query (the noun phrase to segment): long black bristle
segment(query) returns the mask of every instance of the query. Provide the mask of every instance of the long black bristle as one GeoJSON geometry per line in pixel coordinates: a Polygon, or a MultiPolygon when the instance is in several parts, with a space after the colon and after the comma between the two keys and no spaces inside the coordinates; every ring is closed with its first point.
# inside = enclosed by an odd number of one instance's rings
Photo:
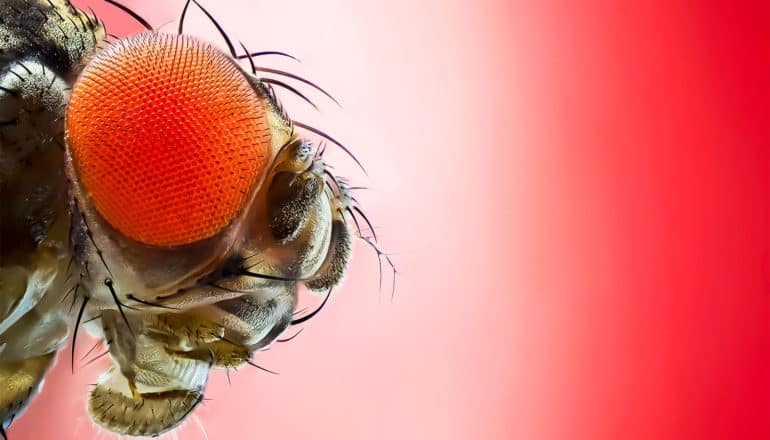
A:
{"type": "Polygon", "coordinates": [[[253,73],[257,72],[256,71],[255,69],[256,69],[254,61],[252,56],[250,55],[248,50],[245,45],[241,42],[239,42],[240,45],[248,55],[248,60],[249,62],[253,73]]]}
{"type": "Polygon", "coordinates": [[[128,307],[121,303],[114,288],[112,280],[108,278],[104,282],[105,286],[108,288],[115,303],[119,311],[131,334],[135,336],[133,329],[131,326],[123,309],[123,307],[128,307]]]}
{"type": "Polygon", "coordinates": [[[63,304],[66,299],[74,292],[76,297],[77,295],[77,289],[79,285],[79,283],[77,283],[71,287],[62,298],[62,301],[61,299],[60,304],[63,304]]]}
{"type": "Polygon", "coordinates": [[[260,279],[264,279],[276,281],[294,282],[303,281],[307,281],[306,279],[300,278],[290,278],[278,276],[256,273],[245,269],[235,272],[235,275],[247,276],[260,279]]]}
{"type": "Polygon", "coordinates": [[[288,342],[292,340],[301,334],[304,329],[305,328],[302,328],[293,335],[287,338],[283,339],[277,339],[276,342],[283,343],[288,342]]]}
{"type": "Polygon", "coordinates": [[[336,104],[341,107],[341,105],[337,99],[333,97],[330,93],[314,83],[297,75],[284,71],[276,69],[261,67],[256,67],[256,71],[278,75],[290,78],[299,81],[308,85],[312,87],[322,93],[330,99],[336,104]]]}
{"type": "Polygon", "coordinates": [[[87,304],[91,297],[84,296],[83,302],[78,313],[78,314],[73,332],[72,344],[71,349],[71,370],[74,374],[74,367],[75,351],[79,326],[81,322],[83,314],[85,310],[87,304]]]}
{"type": "Polygon", "coordinates": [[[229,49],[230,53],[233,58],[237,57],[234,46],[233,46],[232,42],[227,34],[224,29],[210,13],[196,0],[192,0],[211,21],[217,29],[224,39],[229,49]]]}
{"type": "MultiPolygon", "coordinates": [[[[352,219],[356,227],[359,236],[362,235],[360,225],[356,217],[350,207],[346,207],[345,209],[347,213],[348,212],[352,219]]],[[[344,214],[340,211],[343,216],[344,219],[344,214]]]]}
{"type": "Polygon", "coordinates": [[[342,149],[348,156],[352,158],[365,174],[368,175],[365,169],[361,163],[350,150],[341,143],[326,133],[316,128],[295,120],[292,120],[293,124],[299,127],[312,132],[324,138],[333,143],[342,149]]]}
{"type": "Polygon", "coordinates": [[[92,364],[103,357],[109,354],[109,350],[107,350],[92,359],[83,365],[81,368],[85,368],[92,364]]]}
{"type": "Polygon", "coordinates": [[[154,29],[148,22],[148,21],[132,10],[124,5],[121,4],[114,0],[106,0],[104,1],[122,10],[132,17],[133,19],[139,23],[149,31],[154,31],[154,29]]]}
{"type": "Polygon", "coordinates": [[[330,288],[325,298],[319,307],[309,314],[299,318],[292,320],[290,324],[293,325],[297,325],[305,322],[312,318],[323,309],[330,297],[332,292],[332,288],[330,288]]]}
{"type": "Polygon", "coordinates": [[[178,29],[178,33],[180,36],[183,32],[184,23],[186,16],[187,11],[191,0],[187,0],[181,14],[178,29]]]}
{"type": "Polygon", "coordinates": [[[291,92],[302,99],[310,105],[317,111],[320,111],[317,105],[307,97],[295,88],[281,81],[270,78],[260,78],[260,81],[263,82],[279,86],[291,92]]]}
{"type": "Polygon", "coordinates": [[[102,314],[100,314],[81,322],[84,324],[97,320],[102,318],[102,314]]]}
{"type": "Polygon", "coordinates": [[[85,227],[85,231],[87,236],[94,247],[99,258],[105,268],[111,277],[113,276],[111,270],[107,264],[102,252],[97,245],[91,231],[87,226],[87,221],[84,213],[81,213],[82,220],[85,227]]]}
{"type": "Polygon", "coordinates": [[[164,305],[143,300],[136,298],[133,294],[129,294],[128,293],[127,298],[138,303],[139,303],[153,307],[161,308],[165,309],[174,310],[179,310],[178,308],[164,305]]]}
{"type": "Polygon", "coordinates": [[[80,359],[80,361],[82,361],[86,358],[100,345],[101,341],[99,340],[94,343],[94,344],[80,359]]]}
{"type": "Polygon", "coordinates": [[[278,375],[280,374],[276,372],[268,369],[264,367],[258,365],[250,360],[248,360],[247,363],[252,366],[263,371],[276,375],[278,375]]]}
{"type": "MultiPolygon", "coordinates": [[[[280,86],[292,92],[304,100],[312,106],[318,111],[319,110],[316,104],[314,103],[308,98],[303,94],[293,87],[287,84],[277,80],[267,78],[263,78],[259,81],[280,86]]],[[[254,62],[252,54],[248,50],[242,42],[238,42],[247,54],[247,56],[252,72],[256,76],[257,68],[254,62]]]]}
{"type": "Polygon", "coordinates": [[[290,54],[280,51],[260,51],[256,52],[248,53],[243,55],[239,55],[235,58],[239,60],[245,59],[248,57],[254,57],[261,56],[274,55],[286,57],[294,60],[301,63],[300,59],[290,54]]]}

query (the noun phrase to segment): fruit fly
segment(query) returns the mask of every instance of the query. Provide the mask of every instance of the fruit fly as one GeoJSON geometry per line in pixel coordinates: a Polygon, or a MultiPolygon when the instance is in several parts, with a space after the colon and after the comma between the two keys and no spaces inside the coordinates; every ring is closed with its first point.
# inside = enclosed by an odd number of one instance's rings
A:
{"type": "Polygon", "coordinates": [[[351,255],[351,238],[358,236],[375,250],[381,262],[391,260],[377,248],[375,232],[351,193],[355,188],[330,171],[323,158],[326,143],[351,152],[321,130],[291,119],[277,98],[273,88],[281,88],[313,103],[289,82],[301,83],[333,98],[311,82],[287,72],[261,67],[254,59],[267,54],[289,56],[280,52],[250,52],[242,45],[237,49],[211,14],[195,0],[185,3],[177,33],[157,33],[142,16],[115,1],[107,0],[144,26],[146,31],[122,39],[110,34],[95,14],[76,9],[66,0],[0,0],[0,319],[0,432],[1,436],[40,390],[43,379],[71,330],[73,353],[81,325],[105,344],[112,362],[89,393],[88,410],[92,420],[104,429],[121,435],[154,436],[176,428],[202,400],[211,369],[229,369],[251,364],[254,353],[274,342],[290,325],[304,322],[321,309],[296,318],[299,288],[325,293],[324,306],[332,288],[340,283],[351,255]],[[229,52],[184,33],[184,16],[195,6],[217,25],[229,52]],[[299,130],[322,141],[317,146],[298,134],[299,130]]]}

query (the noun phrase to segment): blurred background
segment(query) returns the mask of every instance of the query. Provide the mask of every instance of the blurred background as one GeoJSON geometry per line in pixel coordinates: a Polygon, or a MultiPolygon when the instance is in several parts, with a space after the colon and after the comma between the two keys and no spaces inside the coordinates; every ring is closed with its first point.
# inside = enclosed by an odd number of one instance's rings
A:
{"type": "MultiPolygon", "coordinates": [[[[388,272],[379,295],[377,257],[360,241],[345,283],[297,338],[258,354],[254,361],[281,374],[275,376],[251,369],[212,376],[205,403],[171,439],[755,439],[770,439],[770,117],[770,3],[699,1],[393,1],[203,0],[233,39],[253,50],[283,50],[300,57],[302,64],[276,57],[259,57],[261,65],[290,70],[313,80],[340,98],[342,110],[308,90],[323,110],[319,115],[289,95],[282,95],[291,115],[335,134],[355,151],[370,173],[366,178],[341,154],[332,155],[337,172],[368,188],[359,198],[400,271],[392,302],[388,272]]],[[[63,350],[41,396],[9,432],[11,439],[115,439],[92,426],[84,410],[90,385],[106,367],[106,358],[70,373],[68,349],[63,350]]],[[[122,0],[162,30],[174,32],[184,1],[122,0]]],[[[93,8],[112,32],[123,37],[142,28],[103,0],[79,0],[76,6],[93,8]]],[[[193,7],[185,31],[224,45],[214,27],[193,7]]],[[[77,362],[91,345],[84,338],[76,353],[77,362]]]]}

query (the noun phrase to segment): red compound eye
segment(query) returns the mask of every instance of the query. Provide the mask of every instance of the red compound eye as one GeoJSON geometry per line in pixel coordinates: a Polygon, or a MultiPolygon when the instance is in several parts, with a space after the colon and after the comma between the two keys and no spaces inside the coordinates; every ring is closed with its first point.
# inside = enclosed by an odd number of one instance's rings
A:
{"type": "Polygon", "coordinates": [[[121,41],[96,56],[85,69],[73,90],[66,117],[67,142],[80,180],[96,209],[105,220],[128,238],[145,244],[167,247],[187,244],[211,237],[228,225],[241,211],[253,187],[266,165],[270,136],[264,105],[235,63],[212,46],[187,36],[145,33],[121,41]]]}

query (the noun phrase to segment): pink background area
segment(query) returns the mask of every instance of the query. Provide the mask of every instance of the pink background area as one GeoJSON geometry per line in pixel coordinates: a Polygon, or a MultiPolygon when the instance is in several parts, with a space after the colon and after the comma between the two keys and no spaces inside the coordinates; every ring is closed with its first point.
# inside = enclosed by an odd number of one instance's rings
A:
{"type": "MultiPolygon", "coordinates": [[[[360,242],[348,278],[326,309],[294,340],[257,355],[254,361],[281,373],[275,377],[249,368],[232,375],[229,387],[224,373],[213,374],[203,408],[177,433],[179,439],[206,439],[234,439],[770,439],[769,203],[770,5],[766,2],[578,1],[298,1],[210,0],[205,3],[234,38],[254,50],[285,50],[302,58],[302,65],[272,57],[259,62],[307,76],[339,96],[343,110],[309,91],[323,105],[320,117],[289,95],[284,100],[292,115],[335,133],[353,149],[370,171],[366,179],[340,153],[333,156],[337,171],[371,188],[360,199],[401,271],[393,303],[377,294],[377,258],[360,242]]],[[[99,362],[70,373],[65,350],[42,395],[10,431],[11,439],[115,438],[92,427],[84,412],[87,391],[105,365],[99,362]]],[[[155,24],[172,33],[183,2],[124,1],[155,24]]],[[[112,32],[122,35],[140,28],[100,0],[84,1],[104,17],[112,32]]],[[[219,42],[216,32],[193,7],[188,32],[219,42]]],[[[78,360],[91,345],[84,341],[78,348],[78,360]]]]}

